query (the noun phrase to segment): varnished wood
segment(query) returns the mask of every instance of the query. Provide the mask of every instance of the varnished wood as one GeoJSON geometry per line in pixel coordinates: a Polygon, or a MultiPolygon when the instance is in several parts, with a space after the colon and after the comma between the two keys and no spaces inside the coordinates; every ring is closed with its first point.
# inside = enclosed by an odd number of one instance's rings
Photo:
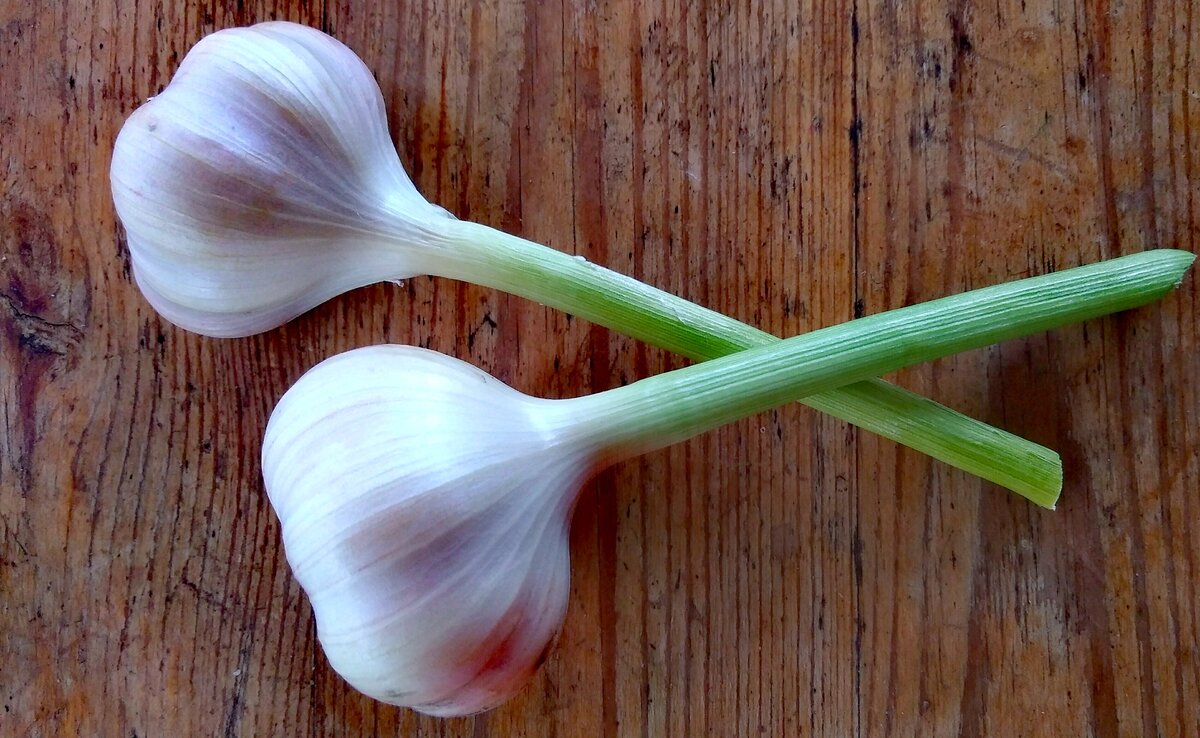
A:
{"type": "Polygon", "coordinates": [[[155,317],[133,285],[106,183],[111,143],[125,115],[164,85],[188,47],[213,29],[278,17],[332,31],[360,54],[380,80],[403,159],[423,192],[455,212],[599,261],[784,336],[960,290],[1159,245],[1197,251],[1200,216],[1200,20],[1192,0],[854,3],[522,2],[36,3],[0,2],[0,684],[0,734],[17,736],[302,735],[648,736],[665,735],[993,735],[1200,736],[1200,500],[1200,333],[1195,275],[1159,305],[900,372],[899,383],[1062,451],[1068,482],[1054,514],[799,406],[786,407],[604,473],[581,499],[573,533],[573,600],[560,644],[528,690],[498,711],[444,722],[372,702],[345,686],[317,651],[310,610],[287,568],[259,475],[258,447],[272,403],[307,367],[336,351],[382,341],[418,343],[469,359],[523,390],[557,397],[596,391],[682,364],[678,359],[528,302],[428,277],[355,291],[266,336],[221,342],[186,334],[155,317]]]}

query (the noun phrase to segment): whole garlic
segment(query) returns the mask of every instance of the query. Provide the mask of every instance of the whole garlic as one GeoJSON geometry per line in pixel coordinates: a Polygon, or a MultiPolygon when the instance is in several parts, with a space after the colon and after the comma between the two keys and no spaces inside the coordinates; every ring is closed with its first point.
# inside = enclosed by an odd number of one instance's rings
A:
{"type": "Polygon", "coordinates": [[[471,714],[497,705],[525,684],[546,655],[565,614],[569,590],[568,521],[576,492],[597,461],[595,444],[572,429],[570,405],[526,396],[463,362],[438,353],[404,346],[375,346],[332,357],[308,372],[286,393],[271,416],[263,449],[263,472],[269,496],[282,525],[285,551],[297,579],[311,598],[321,644],[334,670],[370,697],[437,715],[471,714]]]}
{"type": "Polygon", "coordinates": [[[389,138],[382,95],[370,72],[348,47],[315,29],[287,22],[267,22],[247,28],[228,29],[206,36],[186,55],[168,87],[129,116],[116,141],[110,173],[114,203],[127,234],[133,273],[144,295],[165,318],[189,330],[220,337],[249,335],[273,328],[342,292],[387,278],[398,279],[436,271],[444,230],[434,224],[454,218],[422,197],[406,173],[389,138]]]}
{"type": "Polygon", "coordinates": [[[581,483],[597,469],[845,381],[880,374],[934,358],[1150,302],[1176,286],[1195,256],[1165,249],[994,286],[856,320],[584,397],[551,401],[523,395],[458,359],[407,346],[378,346],[359,349],[326,360],[305,374],[282,398],[268,423],[262,458],[265,486],[280,521],[288,560],[313,605],[320,641],[333,667],[356,688],[378,699],[439,715],[469,714],[497,705],[524,685],[546,653],[566,610],[569,518],[581,483]]]}
{"type": "MultiPolygon", "coordinates": [[[[601,267],[480,224],[457,220],[416,192],[390,141],[381,93],[367,67],[349,48],[322,32],[296,24],[275,22],[219,31],[204,38],[186,56],[168,87],[129,117],[116,142],[111,169],[113,198],[127,234],[133,273],[146,298],[166,319],[188,330],[219,337],[243,336],[269,330],[338,294],[368,283],[425,274],[461,279],[526,297],[692,358],[707,359],[779,340],[750,326],[601,267]]],[[[882,380],[868,379],[851,387],[835,388],[802,402],[1036,499],[1056,493],[1062,463],[1053,451],[974,420],[882,380]]]]}

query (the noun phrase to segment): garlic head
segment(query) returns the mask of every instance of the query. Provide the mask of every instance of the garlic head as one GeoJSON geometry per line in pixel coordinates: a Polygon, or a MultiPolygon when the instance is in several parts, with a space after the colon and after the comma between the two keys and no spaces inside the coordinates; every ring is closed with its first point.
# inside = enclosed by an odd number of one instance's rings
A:
{"type": "Polygon", "coordinates": [[[355,688],[376,699],[436,715],[464,715],[495,707],[525,685],[546,655],[563,621],[569,594],[569,518],[579,487],[593,469],[594,445],[572,430],[566,403],[525,396],[466,363],[438,353],[405,346],[373,346],[334,356],[311,369],[285,394],[270,418],[263,449],[263,471],[269,497],[281,523],[287,559],[312,603],[320,642],[331,666],[355,688]]]}
{"type": "Polygon", "coordinates": [[[381,91],[365,64],[345,45],[316,29],[288,22],[268,22],[245,28],[226,29],[206,36],[188,52],[168,87],[132,113],[117,137],[109,175],[117,213],[126,230],[134,277],[145,296],[165,318],[186,329],[217,337],[245,336],[273,328],[344,291],[385,279],[399,279],[429,272],[441,239],[438,224],[453,217],[421,196],[406,173],[389,136],[381,91]]]}

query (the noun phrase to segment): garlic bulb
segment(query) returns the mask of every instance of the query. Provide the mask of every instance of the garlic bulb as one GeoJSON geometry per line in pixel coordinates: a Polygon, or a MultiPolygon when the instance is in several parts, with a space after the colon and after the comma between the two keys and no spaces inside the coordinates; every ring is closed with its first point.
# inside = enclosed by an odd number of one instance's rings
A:
{"type": "MultiPolygon", "coordinates": [[[[340,293],[373,282],[427,274],[471,281],[526,297],[695,359],[707,359],[778,340],[767,333],[582,260],[478,224],[457,220],[422,197],[408,177],[389,138],[382,95],[369,70],[349,48],[318,30],[290,23],[275,22],[220,31],[203,38],[186,56],[168,87],[130,116],[116,140],[110,172],[114,203],[127,234],[133,274],[145,297],[166,319],[186,329],[216,337],[244,336],[271,329],[340,293]]],[[[877,379],[802,399],[812,406],[1037,500],[1056,494],[1062,470],[1058,454],[877,379]]]]}
{"type": "Polygon", "coordinates": [[[569,587],[568,519],[573,496],[589,471],[589,446],[562,430],[570,426],[567,406],[526,396],[461,361],[433,352],[401,346],[377,346],[335,356],[310,371],[283,397],[272,416],[263,450],[263,477],[282,526],[288,559],[297,578],[311,598],[321,643],[333,669],[370,697],[437,715],[467,714],[493,707],[525,684],[547,652],[565,614],[569,587]]]}
{"type": "Polygon", "coordinates": [[[170,85],[129,117],[116,140],[110,174],[116,210],[126,229],[134,278],[149,301],[168,320],[191,330],[213,336],[243,336],[271,329],[342,292],[387,278],[402,278],[432,271],[431,260],[443,239],[436,223],[453,218],[421,197],[402,166],[387,134],[383,98],[370,73],[351,50],[321,31],[291,23],[273,22],[207,35],[186,55],[170,85]]]}
{"type": "Polygon", "coordinates": [[[936,357],[1149,302],[1175,286],[1194,258],[1184,251],[1156,251],[975,291],[865,318],[633,383],[613,390],[569,400],[545,400],[521,394],[460,360],[404,345],[367,347],[332,357],[310,370],[283,396],[268,422],[262,457],[265,486],[281,524],[287,558],[313,605],[320,642],[331,664],[351,685],[374,698],[437,715],[471,714],[497,705],[525,684],[548,651],[565,613],[569,587],[568,526],[579,486],[594,470],[852,378],[877,375],[936,357]]]}

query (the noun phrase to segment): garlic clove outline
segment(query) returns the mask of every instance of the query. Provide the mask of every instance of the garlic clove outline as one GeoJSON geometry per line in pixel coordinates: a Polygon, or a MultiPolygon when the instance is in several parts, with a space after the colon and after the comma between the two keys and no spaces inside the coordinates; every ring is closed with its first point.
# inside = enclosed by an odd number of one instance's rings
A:
{"type": "Polygon", "coordinates": [[[369,70],[347,46],[315,29],[288,22],[268,22],[245,28],[226,29],[206,36],[188,52],[168,86],[129,116],[115,143],[109,176],[116,210],[126,230],[134,276],[145,297],[167,320],[189,330],[217,337],[245,336],[271,329],[345,291],[379,281],[382,275],[397,279],[428,273],[444,239],[442,223],[454,221],[453,216],[424,199],[409,178],[389,137],[382,94],[369,70]]]}

